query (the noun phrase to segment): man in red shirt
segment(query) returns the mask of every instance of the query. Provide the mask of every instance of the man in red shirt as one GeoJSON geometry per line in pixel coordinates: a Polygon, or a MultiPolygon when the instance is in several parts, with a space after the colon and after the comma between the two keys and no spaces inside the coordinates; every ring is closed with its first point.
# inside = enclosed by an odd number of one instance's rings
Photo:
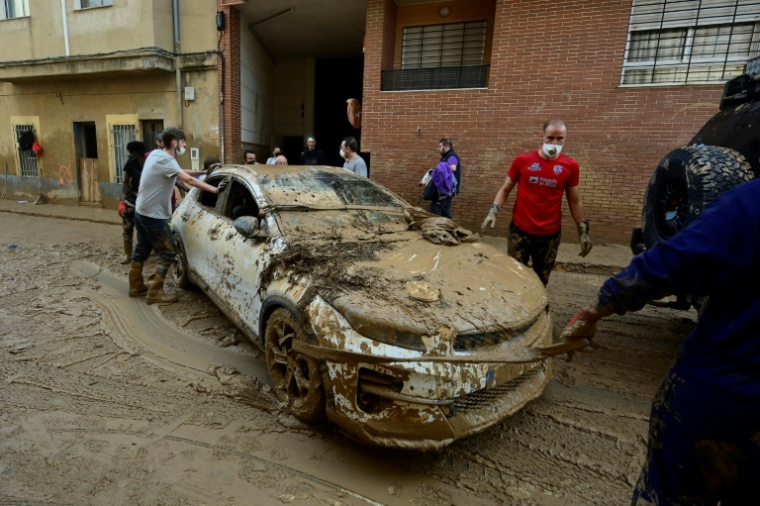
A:
{"type": "Polygon", "coordinates": [[[514,159],[503,186],[497,193],[488,215],[482,225],[483,231],[489,225],[493,228],[496,222],[496,215],[508,198],[514,186],[518,185],[517,196],[509,229],[508,244],[508,254],[527,266],[531,260],[533,269],[545,285],[554,266],[561,236],[562,205],[562,193],[566,194],[571,214],[577,225],[581,244],[581,256],[586,256],[592,249],[589,232],[589,222],[585,221],[583,207],[578,190],[579,180],[579,163],[561,152],[566,138],[567,126],[563,120],[553,119],[543,124],[542,147],[538,150],[519,155],[514,159]]]}

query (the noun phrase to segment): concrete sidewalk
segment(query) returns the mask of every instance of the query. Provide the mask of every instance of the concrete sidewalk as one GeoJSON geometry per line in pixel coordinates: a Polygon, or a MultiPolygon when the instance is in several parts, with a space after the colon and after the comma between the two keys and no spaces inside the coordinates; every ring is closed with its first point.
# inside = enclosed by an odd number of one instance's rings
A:
{"type": "MultiPolygon", "coordinates": [[[[577,272],[608,275],[618,272],[630,262],[632,254],[628,246],[618,244],[604,243],[595,244],[590,254],[584,258],[577,256],[580,249],[578,242],[565,242],[560,245],[557,261],[556,270],[568,272],[577,272]]],[[[121,225],[122,221],[115,210],[107,210],[89,207],[56,205],[50,204],[34,205],[32,201],[22,204],[12,200],[0,200],[0,213],[8,213],[106,224],[121,225]]],[[[483,236],[482,241],[496,247],[503,251],[507,250],[507,242],[506,237],[493,236],[483,236]]]]}
{"type": "Polygon", "coordinates": [[[5,200],[0,200],[0,213],[8,213],[80,221],[107,224],[122,225],[122,220],[115,210],[107,210],[94,207],[78,206],[69,206],[48,204],[34,205],[32,199],[24,203],[17,203],[24,201],[9,200],[5,200]]]}

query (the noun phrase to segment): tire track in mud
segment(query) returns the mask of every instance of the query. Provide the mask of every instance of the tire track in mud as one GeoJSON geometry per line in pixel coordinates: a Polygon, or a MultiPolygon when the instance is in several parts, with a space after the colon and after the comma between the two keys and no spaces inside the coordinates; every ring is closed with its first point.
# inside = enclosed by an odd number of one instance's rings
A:
{"type": "Polygon", "coordinates": [[[254,379],[266,383],[270,381],[266,367],[258,359],[230,351],[192,337],[188,332],[184,331],[165,320],[156,306],[148,306],[143,298],[127,298],[128,287],[127,283],[101,267],[88,261],[76,260],[70,264],[70,270],[81,277],[96,280],[101,288],[98,292],[79,290],[68,294],[88,296],[101,307],[105,314],[111,334],[117,345],[133,355],[148,355],[155,363],[171,369],[180,366],[207,374],[210,368],[219,364],[229,366],[254,379]]]}

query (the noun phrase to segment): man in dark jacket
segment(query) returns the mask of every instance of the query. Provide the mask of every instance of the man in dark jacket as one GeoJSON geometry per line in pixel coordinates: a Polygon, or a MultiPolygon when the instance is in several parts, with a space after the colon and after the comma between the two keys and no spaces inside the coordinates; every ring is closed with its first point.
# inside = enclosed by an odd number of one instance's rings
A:
{"type": "Polygon", "coordinates": [[[690,225],[672,238],[635,257],[628,267],[605,282],[592,304],[575,315],[561,334],[565,340],[592,339],[596,331],[596,322],[606,316],[639,310],[648,302],[676,293],[709,297],[695,329],[685,340],[654,401],[651,412],[647,459],[634,492],[633,505],[724,505],[754,504],[760,469],[760,278],[760,179],[743,184],[719,197],[690,225]]]}
{"type": "Polygon", "coordinates": [[[145,161],[145,147],[144,143],[137,141],[133,141],[127,144],[127,149],[129,157],[123,169],[123,175],[122,194],[118,212],[123,221],[123,231],[124,251],[125,257],[120,264],[130,264],[133,249],[134,221],[135,204],[140,183],[141,175],[145,161]]]}

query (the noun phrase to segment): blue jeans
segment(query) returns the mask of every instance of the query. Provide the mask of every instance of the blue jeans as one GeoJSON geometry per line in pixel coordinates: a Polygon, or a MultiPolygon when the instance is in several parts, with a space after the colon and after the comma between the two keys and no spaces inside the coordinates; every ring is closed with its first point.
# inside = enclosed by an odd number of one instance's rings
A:
{"type": "Polygon", "coordinates": [[[131,259],[137,262],[144,262],[150,255],[151,249],[155,249],[159,257],[159,263],[169,264],[175,261],[176,257],[176,249],[173,236],[167,220],[156,219],[140,215],[136,211],[134,214],[134,222],[137,233],[137,244],[134,249],[131,259]]]}

